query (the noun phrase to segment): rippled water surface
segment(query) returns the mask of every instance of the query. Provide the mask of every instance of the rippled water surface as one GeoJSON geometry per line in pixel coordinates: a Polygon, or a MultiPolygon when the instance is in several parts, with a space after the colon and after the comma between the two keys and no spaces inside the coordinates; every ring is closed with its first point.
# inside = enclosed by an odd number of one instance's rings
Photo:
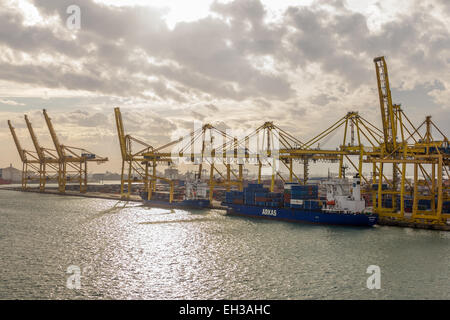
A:
{"type": "Polygon", "coordinates": [[[306,225],[226,216],[222,210],[191,211],[144,208],[138,203],[17,192],[0,190],[0,299],[263,299],[450,299],[450,232],[407,229],[391,227],[359,228],[306,225]],[[368,265],[378,265],[381,269],[381,290],[369,290],[366,286],[368,265]],[[82,269],[81,288],[77,290],[65,287],[68,277],[67,268],[72,265],[78,266],[82,269]]]}

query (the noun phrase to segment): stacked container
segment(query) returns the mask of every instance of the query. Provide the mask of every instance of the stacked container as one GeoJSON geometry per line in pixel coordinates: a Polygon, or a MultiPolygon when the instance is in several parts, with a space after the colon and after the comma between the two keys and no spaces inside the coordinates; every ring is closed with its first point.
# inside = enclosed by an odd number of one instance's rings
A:
{"type": "Polygon", "coordinates": [[[264,206],[265,204],[268,200],[267,193],[265,192],[255,192],[254,197],[255,195],[255,205],[260,206],[264,206]]]}
{"type": "Polygon", "coordinates": [[[268,188],[264,188],[262,184],[256,184],[252,183],[245,188],[243,192],[233,191],[226,193],[225,202],[229,203],[251,205],[261,206],[268,207],[283,207],[283,194],[275,192],[269,192],[268,188]]]}
{"type": "Polygon", "coordinates": [[[244,202],[244,196],[243,192],[237,191],[229,191],[231,192],[227,192],[225,196],[225,202],[229,203],[238,204],[243,204],[244,202]]]}
{"type": "Polygon", "coordinates": [[[266,203],[266,206],[271,207],[282,207],[283,205],[283,200],[284,202],[283,195],[284,197],[283,193],[273,192],[272,192],[267,195],[269,195],[268,200],[266,203]]]}
{"type": "Polygon", "coordinates": [[[290,207],[293,208],[297,208],[316,209],[320,207],[318,200],[318,185],[291,185],[291,189],[290,196],[291,194],[290,207]],[[316,201],[312,204],[310,200],[314,200],[316,201]],[[308,204],[305,200],[309,200],[308,204]]]}
{"type": "Polygon", "coordinates": [[[294,183],[288,182],[284,184],[284,196],[283,194],[284,200],[283,198],[284,203],[284,207],[288,208],[291,207],[291,190],[292,186],[297,186],[300,184],[296,183],[294,183]]]}
{"type": "Polygon", "coordinates": [[[285,189],[283,193],[275,192],[269,192],[268,188],[264,188],[262,184],[251,183],[245,188],[243,192],[236,191],[226,192],[226,203],[251,205],[276,208],[283,207],[300,208],[316,210],[322,208],[322,201],[318,200],[318,185],[302,185],[291,183],[285,184],[285,189]]]}
{"type": "MultiPolygon", "coordinates": [[[[263,187],[263,184],[251,183],[245,188],[244,189],[244,203],[247,205],[256,205],[256,194],[258,194],[258,200],[260,200],[263,198],[265,198],[264,194],[268,193],[268,189],[263,187]]],[[[257,201],[261,203],[265,201],[257,201]]]]}

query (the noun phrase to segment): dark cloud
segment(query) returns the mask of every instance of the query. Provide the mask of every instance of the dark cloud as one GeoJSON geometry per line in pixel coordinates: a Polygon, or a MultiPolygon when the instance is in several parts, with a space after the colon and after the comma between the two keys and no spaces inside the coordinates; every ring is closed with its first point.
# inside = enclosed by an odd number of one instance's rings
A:
{"type": "Polygon", "coordinates": [[[213,81],[221,81],[226,88],[230,91],[235,91],[234,98],[239,98],[240,94],[246,97],[261,94],[271,97],[284,99],[289,97],[292,92],[288,83],[283,77],[275,75],[264,74],[251,65],[249,58],[244,55],[239,48],[233,45],[238,41],[233,38],[231,31],[232,28],[222,20],[210,17],[189,23],[178,23],[171,34],[171,50],[173,59],[184,66],[209,78],[213,81]],[[238,89],[231,89],[233,83],[239,85],[238,89]],[[227,40],[231,42],[229,46],[227,40]]]}
{"type": "Polygon", "coordinates": [[[242,54],[246,53],[257,54],[273,54],[282,48],[282,38],[286,30],[284,24],[269,24],[264,21],[266,17],[266,11],[262,4],[259,0],[250,0],[246,1],[234,1],[227,3],[220,3],[216,1],[211,5],[211,11],[219,14],[230,22],[231,30],[231,38],[232,46],[242,54]]]}
{"type": "Polygon", "coordinates": [[[311,102],[316,105],[323,106],[321,105],[326,105],[333,101],[337,101],[338,100],[336,97],[325,94],[323,93],[316,96],[314,96],[311,98],[311,102]]]}
{"type": "Polygon", "coordinates": [[[211,10],[224,15],[232,17],[234,19],[242,22],[247,20],[253,25],[261,25],[265,16],[266,11],[262,4],[259,0],[250,0],[246,1],[234,1],[227,3],[222,3],[215,1],[211,6],[211,10]]]}
{"type": "Polygon", "coordinates": [[[73,41],[62,39],[56,35],[53,31],[48,28],[39,26],[28,27],[23,25],[24,19],[22,15],[17,12],[0,9],[0,43],[7,46],[12,49],[27,52],[32,52],[36,53],[41,52],[53,52],[57,54],[62,54],[70,57],[79,58],[87,52],[73,41]]]}
{"type": "MultiPolygon", "coordinates": [[[[218,121],[211,124],[217,129],[225,132],[230,129],[232,128],[226,123],[222,121],[218,121]]],[[[241,122],[242,124],[242,121],[241,122]]]]}
{"type": "MultiPolygon", "coordinates": [[[[68,16],[66,9],[73,1],[32,0],[44,18],[57,17],[60,25],[24,25],[24,18],[16,10],[0,9],[0,43],[13,52],[12,57],[0,59],[0,79],[42,87],[90,91],[112,96],[139,97],[148,100],[186,102],[196,99],[202,100],[223,99],[254,101],[261,106],[270,106],[276,101],[286,101],[296,97],[293,80],[288,75],[293,71],[304,72],[310,64],[319,66],[321,74],[337,76],[342,79],[344,90],[350,92],[363,85],[373,85],[372,57],[385,53],[403,69],[430,76],[449,67],[450,33],[445,25],[419,4],[413,10],[383,24],[375,31],[369,29],[366,16],[348,9],[345,1],[319,1],[310,6],[295,6],[287,8],[280,20],[268,23],[266,9],[259,0],[237,0],[226,3],[215,1],[211,6],[212,15],[195,21],[177,23],[173,29],[168,28],[162,10],[149,7],[132,6],[114,7],[88,0],[76,1],[81,8],[81,29],[73,33],[66,30],[65,23],[68,16]],[[273,62],[270,71],[259,68],[257,62],[266,58],[273,62]],[[54,62],[39,61],[39,53],[54,57],[54,62]],[[21,60],[21,53],[27,53],[36,59],[32,62],[21,60]]],[[[330,103],[316,91],[310,98],[312,102],[330,103]]],[[[446,1],[436,0],[436,6],[448,7],[446,1]]]]}
{"type": "Polygon", "coordinates": [[[271,103],[263,99],[259,98],[260,99],[255,99],[254,101],[256,105],[265,109],[268,109],[272,107],[271,103]]]}
{"type": "Polygon", "coordinates": [[[364,80],[368,78],[367,60],[360,60],[357,47],[360,41],[368,31],[365,18],[359,14],[339,14],[341,13],[332,14],[325,10],[304,7],[300,8],[292,7],[286,11],[286,18],[295,29],[289,36],[291,43],[291,51],[289,56],[291,63],[295,65],[309,63],[319,63],[325,72],[338,74],[346,79],[353,86],[361,84],[364,80]]]}
{"type": "Polygon", "coordinates": [[[219,111],[219,109],[216,105],[212,104],[206,104],[205,107],[210,110],[215,112],[218,111],[219,111]]]}
{"type": "Polygon", "coordinates": [[[405,105],[405,109],[409,111],[415,112],[423,117],[424,112],[429,112],[431,108],[438,108],[439,106],[434,102],[432,98],[429,94],[434,90],[438,91],[442,91],[446,89],[442,82],[437,80],[433,83],[426,83],[417,85],[413,88],[409,90],[405,90],[393,89],[392,94],[396,97],[396,101],[400,102],[405,105]]]}
{"type": "Polygon", "coordinates": [[[126,110],[122,110],[122,115],[125,128],[127,133],[143,137],[155,132],[163,132],[169,134],[173,131],[177,129],[177,125],[171,120],[168,120],[167,118],[157,114],[156,112],[151,111],[151,107],[147,107],[145,111],[141,110],[134,110],[130,111],[126,110]]]}
{"type": "Polygon", "coordinates": [[[205,115],[199,112],[193,111],[191,111],[191,115],[192,115],[194,119],[202,121],[207,117],[205,115]]]}
{"type": "Polygon", "coordinates": [[[53,64],[43,64],[39,65],[29,64],[18,64],[4,63],[0,62],[0,78],[5,80],[28,84],[33,84],[48,88],[65,88],[71,90],[83,90],[109,94],[114,95],[130,95],[139,96],[151,83],[145,80],[138,81],[128,78],[124,78],[119,76],[115,77],[110,72],[109,76],[102,76],[97,67],[90,65],[85,65],[84,72],[73,70],[66,70],[64,66],[53,64]]]}
{"type": "MultiPolygon", "coordinates": [[[[269,54],[278,46],[281,34],[269,29],[263,22],[265,11],[259,1],[237,1],[228,7],[217,3],[213,4],[212,9],[224,16],[233,18],[231,26],[222,19],[208,17],[197,21],[177,24],[173,30],[169,30],[165,22],[161,11],[145,7],[127,7],[115,8],[84,0],[78,2],[82,13],[82,27],[77,33],[77,42],[82,48],[91,45],[96,49],[89,55],[107,70],[118,68],[132,74],[138,72],[146,76],[155,76],[151,71],[156,71],[158,76],[165,76],[169,80],[205,93],[238,100],[257,95],[264,95],[272,98],[287,99],[293,92],[284,76],[264,73],[252,66],[248,54],[269,54]],[[174,62],[163,66],[150,63],[146,57],[174,62]],[[244,32],[240,27],[242,19],[246,19],[251,25],[250,30],[244,32]],[[141,57],[133,57],[133,50],[141,50],[141,57]]],[[[36,6],[47,15],[58,14],[63,23],[67,17],[65,10],[73,1],[61,1],[33,0],[36,6]]],[[[179,101],[184,100],[173,92],[169,96],[162,82],[155,82],[150,88],[163,99],[169,97],[179,101]]]]}
{"type": "Polygon", "coordinates": [[[444,7],[444,12],[446,12],[450,17],[450,2],[447,0],[438,0],[439,5],[441,5],[443,9],[444,7]]]}
{"type": "Polygon", "coordinates": [[[79,111],[72,112],[68,114],[66,121],[70,119],[70,121],[78,126],[83,127],[100,127],[109,126],[112,122],[109,116],[103,113],[98,112],[91,114],[85,111],[79,111]]]}
{"type": "Polygon", "coordinates": [[[340,10],[328,11],[319,6],[303,7],[291,7],[286,12],[285,17],[288,23],[296,29],[287,36],[290,40],[290,50],[285,53],[293,65],[299,65],[303,66],[307,63],[318,63],[325,72],[342,76],[353,88],[373,80],[373,68],[369,62],[373,57],[380,55],[386,55],[390,58],[399,60],[407,64],[413,70],[428,73],[448,68],[449,63],[444,52],[449,50],[450,42],[450,33],[443,23],[420,5],[407,14],[400,15],[395,19],[382,24],[380,29],[376,31],[369,30],[366,16],[349,10],[339,1],[334,4],[340,10]]]}

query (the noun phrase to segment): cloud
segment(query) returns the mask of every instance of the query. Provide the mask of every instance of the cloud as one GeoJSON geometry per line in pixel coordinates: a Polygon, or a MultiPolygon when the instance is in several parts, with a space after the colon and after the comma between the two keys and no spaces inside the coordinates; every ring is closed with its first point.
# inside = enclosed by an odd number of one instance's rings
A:
{"type": "MultiPolygon", "coordinates": [[[[111,118],[108,114],[98,112],[94,113],[90,113],[85,111],[77,110],[78,111],[71,112],[65,115],[64,122],[69,123],[75,124],[80,127],[111,127],[111,118]]],[[[59,120],[63,120],[63,119],[59,118],[59,120]]]]}
{"type": "Polygon", "coordinates": [[[447,14],[449,17],[450,15],[450,2],[446,0],[438,0],[438,4],[442,6],[447,14]]]}
{"type": "MultiPolygon", "coordinates": [[[[287,55],[293,65],[304,65],[308,63],[318,63],[323,72],[335,74],[345,78],[348,84],[355,87],[365,84],[373,80],[373,68],[369,62],[374,57],[380,55],[386,55],[397,64],[404,67],[402,71],[411,74],[415,71],[430,74],[449,67],[450,32],[443,23],[420,5],[416,6],[414,11],[399,16],[394,20],[382,23],[379,30],[369,30],[367,22],[367,17],[358,12],[351,11],[340,4],[338,10],[329,11],[321,7],[291,7],[286,11],[285,18],[295,30],[288,35],[290,42],[290,50],[287,55]],[[412,70],[407,71],[406,66],[412,70]]],[[[413,81],[423,81],[415,76],[413,81]]]]}
{"type": "MultiPolygon", "coordinates": [[[[285,101],[301,96],[295,85],[293,72],[314,77],[311,66],[317,66],[320,73],[342,78],[347,89],[373,84],[373,67],[369,61],[378,54],[387,54],[405,71],[407,66],[412,69],[409,74],[424,72],[430,75],[422,81],[434,81],[434,73],[448,66],[450,35],[444,24],[418,4],[413,11],[381,24],[379,31],[369,29],[366,15],[349,9],[345,1],[317,2],[310,6],[292,6],[287,8],[279,20],[268,21],[266,7],[258,0],[237,0],[225,3],[214,1],[210,9],[214,14],[198,20],[178,23],[170,30],[164,19],[165,11],[149,6],[111,6],[89,0],[81,0],[76,3],[81,7],[82,20],[81,29],[73,33],[65,28],[66,9],[73,1],[32,0],[34,5],[47,24],[23,25],[23,15],[17,10],[8,9],[0,10],[1,21],[0,42],[13,52],[8,58],[0,59],[0,79],[49,88],[61,88],[117,96],[143,98],[151,101],[187,103],[193,100],[214,99],[230,99],[236,101],[263,99],[269,103],[274,100],[285,101]]],[[[414,86],[422,80],[414,75],[409,81],[398,85],[414,86]]],[[[321,93],[312,91],[309,100],[321,93]]],[[[438,0],[437,5],[446,5],[438,0]]]]}
{"type": "Polygon", "coordinates": [[[194,118],[194,119],[202,121],[207,117],[203,114],[195,111],[191,111],[191,113],[194,118]]]}
{"type": "Polygon", "coordinates": [[[337,98],[329,95],[327,94],[321,93],[323,94],[320,94],[311,98],[311,102],[316,105],[326,105],[333,101],[337,101],[337,98]]]}
{"type": "MultiPolygon", "coordinates": [[[[219,4],[213,4],[212,9],[225,16],[234,18],[231,26],[223,19],[210,17],[187,23],[179,23],[170,31],[163,20],[162,11],[146,7],[111,7],[85,0],[79,2],[82,14],[82,26],[77,35],[76,43],[86,50],[91,47],[90,57],[97,60],[94,65],[104,66],[102,73],[106,75],[113,73],[109,78],[114,77],[114,70],[119,69],[129,76],[141,75],[146,87],[162,99],[169,98],[179,101],[185,101],[181,94],[165,90],[165,84],[161,81],[146,83],[144,79],[153,76],[161,76],[180,85],[208,94],[240,100],[253,96],[260,95],[283,99],[287,98],[293,94],[289,84],[281,75],[269,74],[255,68],[249,60],[248,54],[269,54],[278,46],[280,34],[268,28],[262,21],[264,11],[259,1],[252,1],[249,10],[238,9],[244,5],[246,1],[237,1],[233,7],[224,7],[219,4]],[[245,32],[240,31],[240,19],[246,15],[253,28],[245,32]],[[251,45],[246,45],[249,39],[255,39],[251,45]],[[255,9],[261,11],[255,15],[255,9]],[[149,62],[155,59],[157,63],[149,62]]],[[[57,14],[62,23],[67,17],[65,10],[71,1],[53,1],[35,0],[34,3],[43,14],[49,16],[57,14]]],[[[109,94],[97,84],[90,87],[109,94]]],[[[103,76],[101,81],[108,81],[103,76]]],[[[133,83],[139,83],[138,78],[133,83]]]]}
{"type": "Polygon", "coordinates": [[[42,26],[24,26],[24,16],[19,12],[6,9],[0,9],[0,43],[5,45],[12,49],[24,52],[31,52],[35,53],[52,51],[56,53],[63,54],[70,57],[78,58],[87,53],[82,47],[77,45],[74,41],[67,40],[57,36],[50,28],[42,26]]]}
{"type": "Polygon", "coordinates": [[[3,97],[0,102],[2,110],[17,112],[17,106],[24,110],[45,107],[54,110],[54,116],[62,125],[58,128],[66,141],[74,140],[82,146],[84,140],[95,146],[97,137],[111,147],[116,141],[112,107],[121,106],[127,132],[159,146],[181,129],[192,129],[194,120],[219,121],[233,128],[254,128],[266,121],[273,121],[303,140],[315,135],[325,123],[331,123],[348,111],[359,111],[373,123],[380,121],[373,61],[374,56],[386,55],[394,101],[412,112],[414,120],[422,119],[422,112],[444,114],[449,108],[450,75],[447,71],[450,65],[449,4],[444,0],[411,1],[408,7],[390,11],[389,6],[399,6],[382,1],[365,11],[345,1],[315,1],[310,5],[284,6],[279,15],[273,19],[271,5],[258,0],[213,1],[209,15],[196,20],[178,22],[170,29],[165,20],[166,11],[150,6],[112,5],[92,0],[78,0],[82,15],[81,30],[73,31],[66,29],[66,7],[74,2],[70,0],[30,0],[41,19],[35,23],[26,20],[26,14],[5,0],[0,1],[0,87],[3,97]],[[39,99],[46,93],[48,100],[39,99]]]}
{"type": "Polygon", "coordinates": [[[213,104],[206,104],[205,107],[210,110],[214,112],[219,111],[219,108],[213,104]]]}
{"type": "Polygon", "coordinates": [[[4,104],[14,106],[23,106],[26,104],[21,103],[11,100],[4,99],[0,99],[0,104],[4,104]]]}
{"type": "MultiPolygon", "coordinates": [[[[102,76],[96,65],[86,65],[82,72],[57,64],[50,63],[46,64],[43,63],[39,65],[30,63],[22,64],[17,64],[0,62],[0,78],[16,82],[31,84],[48,88],[64,88],[72,90],[82,90],[121,96],[131,95],[138,96],[143,96],[143,91],[153,83],[147,80],[135,81],[131,78],[121,78],[119,74],[114,74],[111,72],[106,76],[102,76]],[[113,75],[117,77],[112,79],[113,75]]],[[[161,86],[154,83],[155,90],[163,91],[161,86]]]]}

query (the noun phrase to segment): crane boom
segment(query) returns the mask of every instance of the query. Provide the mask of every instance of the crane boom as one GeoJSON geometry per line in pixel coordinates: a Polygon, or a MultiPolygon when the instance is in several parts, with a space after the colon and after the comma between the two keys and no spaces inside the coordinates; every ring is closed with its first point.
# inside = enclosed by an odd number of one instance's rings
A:
{"type": "Polygon", "coordinates": [[[61,145],[60,144],[57,136],[53,126],[51,120],[46,111],[46,109],[43,109],[43,112],[47,126],[49,130],[59,158],[60,160],[65,158],[65,154],[61,145]]]}
{"type": "Polygon", "coordinates": [[[40,161],[44,161],[45,159],[44,153],[39,143],[36,135],[30,121],[29,120],[26,114],[24,117],[34,146],[37,153],[38,157],[40,161]]]}
{"type": "Polygon", "coordinates": [[[376,70],[378,89],[380,104],[380,108],[382,119],[383,130],[384,140],[385,147],[389,152],[396,148],[396,130],[394,110],[391,93],[389,81],[387,65],[384,56],[376,57],[374,60],[376,70]]]}
{"type": "Polygon", "coordinates": [[[122,159],[125,160],[127,159],[126,144],[126,140],[125,136],[123,123],[120,108],[116,107],[114,110],[115,114],[116,123],[118,134],[120,146],[121,151],[122,159]]]}
{"type": "Polygon", "coordinates": [[[16,134],[15,129],[12,125],[11,121],[9,119],[8,121],[8,125],[10,129],[14,141],[19,154],[22,162],[26,162],[27,159],[26,158],[25,152],[22,148],[18,138],[16,134]]]}

